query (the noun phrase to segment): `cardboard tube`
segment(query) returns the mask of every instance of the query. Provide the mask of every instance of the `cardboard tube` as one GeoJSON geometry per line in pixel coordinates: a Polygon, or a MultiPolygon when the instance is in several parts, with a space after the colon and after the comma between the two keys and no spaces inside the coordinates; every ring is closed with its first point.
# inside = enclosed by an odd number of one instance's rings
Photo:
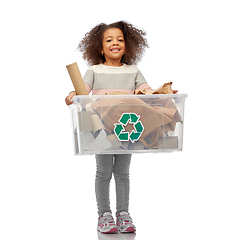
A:
{"type": "Polygon", "coordinates": [[[86,111],[90,112],[92,115],[96,114],[96,111],[91,107],[86,106],[86,108],[85,106],[86,111]]]}
{"type": "Polygon", "coordinates": [[[71,79],[74,87],[77,94],[78,95],[88,95],[88,92],[85,85],[80,72],[76,62],[72,64],[66,66],[71,79]]]}
{"type": "Polygon", "coordinates": [[[93,115],[91,115],[92,125],[93,123],[92,128],[93,128],[92,130],[94,134],[98,131],[104,129],[105,129],[105,128],[101,119],[99,116],[100,115],[95,114],[93,115]]]}

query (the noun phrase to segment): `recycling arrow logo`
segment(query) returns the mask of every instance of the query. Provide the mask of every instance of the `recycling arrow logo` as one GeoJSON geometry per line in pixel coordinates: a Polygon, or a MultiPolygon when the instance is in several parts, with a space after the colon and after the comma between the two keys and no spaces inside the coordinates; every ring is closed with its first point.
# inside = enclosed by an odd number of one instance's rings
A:
{"type": "Polygon", "coordinates": [[[138,141],[142,134],[144,130],[144,127],[139,119],[140,119],[140,116],[139,116],[134,113],[123,113],[119,120],[119,123],[114,124],[114,132],[117,137],[120,141],[129,141],[129,140],[133,143],[136,141],[138,141]],[[133,129],[131,133],[128,132],[125,132],[125,130],[124,125],[125,127],[128,123],[133,125],[134,131],[133,129]]]}

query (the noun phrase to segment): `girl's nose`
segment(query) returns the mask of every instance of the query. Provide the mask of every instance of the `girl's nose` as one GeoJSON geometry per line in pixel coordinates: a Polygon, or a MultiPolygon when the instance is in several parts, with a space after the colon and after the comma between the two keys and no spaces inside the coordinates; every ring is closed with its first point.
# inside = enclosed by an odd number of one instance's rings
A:
{"type": "Polygon", "coordinates": [[[118,44],[117,40],[114,40],[113,43],[113,45],[118,45],[118,44]]]}

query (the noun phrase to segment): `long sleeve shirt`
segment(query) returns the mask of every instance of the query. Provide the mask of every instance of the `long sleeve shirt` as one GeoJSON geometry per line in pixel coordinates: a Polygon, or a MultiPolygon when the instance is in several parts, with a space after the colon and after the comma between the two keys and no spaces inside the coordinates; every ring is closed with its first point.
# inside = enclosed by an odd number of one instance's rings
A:
{"type": "Polygon", "coordinates": [[[124,92],[128,94],[133,94],[134,90],[141,89],[152,89],[147,83],[145,79],[141,73],[136,66],[123,64],[121,67],[108,66],[101,64],[98,65],[94,65],[89,68],[83,78],[84,81],[89,94],[91,90],[93,95],[103,95],[112,93],[114,91],[119,91],[124,92]]]}

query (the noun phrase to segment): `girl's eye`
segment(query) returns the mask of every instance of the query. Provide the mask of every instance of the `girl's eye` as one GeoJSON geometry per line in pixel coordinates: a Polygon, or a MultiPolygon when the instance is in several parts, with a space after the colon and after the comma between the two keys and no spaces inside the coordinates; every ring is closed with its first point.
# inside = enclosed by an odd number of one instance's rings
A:
{"type": "Polygon", "coordinates": [[[105,41],[107,42],[111,42],[110,38],[109,40],[105,41]]]}
{"type": "Polygon", "coordinates": [[[123,39],[119,39],[120,43],[121,42],[125,41],[123,39]]]}

